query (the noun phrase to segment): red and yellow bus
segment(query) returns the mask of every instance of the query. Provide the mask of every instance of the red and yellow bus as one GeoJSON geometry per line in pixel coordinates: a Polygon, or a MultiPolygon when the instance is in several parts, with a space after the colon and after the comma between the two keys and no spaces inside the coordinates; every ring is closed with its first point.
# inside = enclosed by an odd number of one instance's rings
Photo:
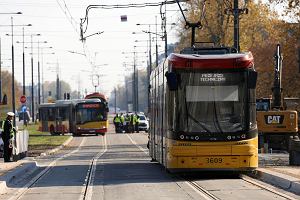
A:
{"type": "Polygon", "coordinates": [[[104,135],[107,131],[108,127],[107,112],[107,104],[103,101],[100,99],[84,99],[80,100],[75,100],[73,101],[74,111],[74,116],[73,127],[76,127],[73,131],[74,135],[89,134],[94,134],[98,135],[99,134],[104,135]]]}
{"type": "Polygon", "coordinates": [[[107,131],[108,126],[107,115],[107,103],[99,99],[81,99],[77,100],[59,100],[54,103],[48,103],[39,105],[39,131],[49,132],[53,135],[57,134],[72,133],[75,135],[88,134],[104,135],[107,131]]]}
{"type": "Polygon", "coordinates": [[[72,121],[74,120],[73,109],[73,104],[71,100],[59,100],[54,103],[50,103],[40,104],[39,107],[39,131],[46,132],[50,132],[51,135],[56,135],[61,134],[68,133],[72,131],[72,121]]]}
{"type": "Polygon", "coordinates": [[[217,170],[226,170],[243,171],[255,169],[258,165],[258,135],[256,119],[255,92],[257,74],[254,69],[252,53],[231,53],[231,48],[216,48],[198,49],[194,48],[187,53],[172,54],[158,67],[152,71],[150,79],[150,113],[149,150],[151,158],[157,161],[170,171],[217,170]]]}

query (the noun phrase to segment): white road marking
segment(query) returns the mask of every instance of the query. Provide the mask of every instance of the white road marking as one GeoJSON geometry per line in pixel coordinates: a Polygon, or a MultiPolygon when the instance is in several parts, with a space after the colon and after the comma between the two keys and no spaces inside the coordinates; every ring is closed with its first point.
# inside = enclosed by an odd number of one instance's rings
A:
{"type": "Polygon", "coordinates": [[[76,149],[71,152],[60,157],[53,161],[42,171],[37,175],[22,188],[19,189],[14,196],[11,197],[7,200],[15,200],[20,199],[25,192],[33,185],[34,185],[36,181],[46,174],[57,162],[57,161],[62,160],[62,159],[67,157],[74,153],[78,152],[81,147],[85,141],[86,139],[85,137],[81,142],[77,149],[76,149]]]}
{"type": "Polygon", "coordinates": [[[130,140],[133,144],[146,154],[148,155],[149,153],[148,149],[145,149],[143,148],[139,145],[127,134],[126,135],[130,140]]]}

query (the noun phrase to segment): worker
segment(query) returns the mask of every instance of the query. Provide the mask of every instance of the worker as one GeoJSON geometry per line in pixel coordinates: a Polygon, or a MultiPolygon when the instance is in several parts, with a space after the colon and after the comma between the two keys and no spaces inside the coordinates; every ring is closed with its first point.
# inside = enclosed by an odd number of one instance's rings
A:
{"type": "Polygon", "coordinates": [[[130,132],[133,133],[135,132],[135,122],[136,124],[135,118],[135,114],[131,114],[130,117],[130,132]]]}
{"type": "Polygon", "coordinates": [[[118,113],[114,118],[115,131],[116,133],[120,132],[120,127],[121,129],[120,125],[121,127],[121,119],[118,113]]]}
{"type": "Polygon", "coordinates": [[[139,133],[139,125],[140,119],[139,115],[136,114],[136,116],[135,121],[136,119],[135,128],[136,132],[139,133]]]}
{"type": "Polygon", "coordinates": [[[8,112],[7,115],[7,117],[5,121],[2,125],[3,132],[1,136],[4,144],[4,150],[3,154],[4,162],[11,162],[12,148],[12,140],[16,132],[16,131],[12,124],[12,120],[15,115],[13,112],[8,112]]]}
{"type": "Polygon", "coordinates": [[[132,130],[130,124],[130,122],[131,118],[129,114],[127,113],[124,120],[125,120],[125,127],[124,128],[126,133],[130,133],[132,130]]]}

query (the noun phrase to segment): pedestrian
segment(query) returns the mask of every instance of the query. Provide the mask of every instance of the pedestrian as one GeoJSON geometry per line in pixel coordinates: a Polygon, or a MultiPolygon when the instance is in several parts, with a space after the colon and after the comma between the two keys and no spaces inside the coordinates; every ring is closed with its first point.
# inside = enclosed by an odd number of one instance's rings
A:
{"type": "Polygon", "coordinates": [[[140,120],[139,115],[135,114],[135,119],[134,117],[135,123],[135,130],[138,134],[139,132],[139,122],[140,120]]]}
{"type": "Polygon", "coordinates": [[[4,162],[11,162],[12,148],[11,139],[14,137],[15,131],[16,133],[15,129],[12,124],[12,120],[15,115],[13,112],[8,112],[7,115],[7,117],[2,126],[3,126],[3,132],[1,136],[4,144],[4,150],[3,154],[4,162]]]}

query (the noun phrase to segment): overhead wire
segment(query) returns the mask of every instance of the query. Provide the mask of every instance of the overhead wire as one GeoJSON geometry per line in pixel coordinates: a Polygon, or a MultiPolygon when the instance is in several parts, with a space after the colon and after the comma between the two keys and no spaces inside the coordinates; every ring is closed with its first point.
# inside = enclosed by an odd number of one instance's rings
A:
{"type": "Polygon", "coordinates": [[[62,0],[64,3],[64,7],[59,1],[61,0],[56,0],[56,1],[61,9],[65,15],[65,16],[67,19],[71,24],[76,33],[80,34],[79,33],[79,29],[78,31],[76,24],[80,24],[76,22],[71,13],[65,1],[63,0],[62,0]]]}

